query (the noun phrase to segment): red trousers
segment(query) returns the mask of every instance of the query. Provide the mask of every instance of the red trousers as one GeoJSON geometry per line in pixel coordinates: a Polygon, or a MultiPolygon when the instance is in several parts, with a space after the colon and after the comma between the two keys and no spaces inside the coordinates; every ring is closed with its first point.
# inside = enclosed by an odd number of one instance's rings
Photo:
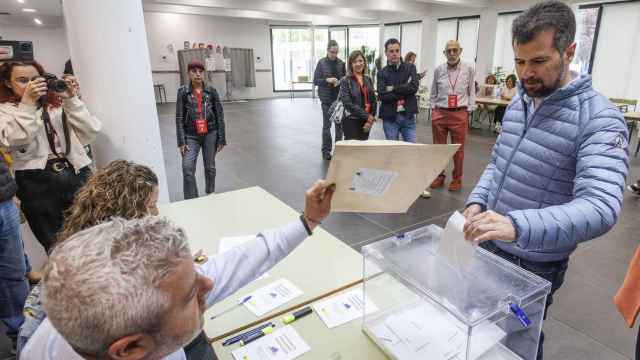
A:
{"type": "MultiPolygon", "coordinates": [[[[468,114],[466,110],[461,110],[449,111],[445,109],[432,109],[432,126],[433,140],[434,144],[447,144],[447,139],[449,132],[451,135],[451,144],[462,144],[453,157],[454,161],[453,179],[461,179],[463,175],[464,147],[468,130],[468,114]]],[[[441,175],[445,176],[443,171],[441,175]]]]}

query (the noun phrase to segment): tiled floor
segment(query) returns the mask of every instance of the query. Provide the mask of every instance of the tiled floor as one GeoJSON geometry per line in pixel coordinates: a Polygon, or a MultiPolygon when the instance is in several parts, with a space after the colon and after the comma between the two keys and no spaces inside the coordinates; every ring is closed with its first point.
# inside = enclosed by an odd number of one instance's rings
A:
{"type": "MultiPolygon", "coordinates": [[[[564,286],[559,290],[545,325],[547,340],[545,344],[545,359],[572,360],[613,360],[632,359],[637,330],[627,329],[611,302],[612,298],[622,280],[633,251],[640,244],[640,199],[627,193],[619,223],[611,232],[600,238],[581,245],[571,258],[571,263],[564,286]]],[[[323,178],[328,165],[320,156],[321,113],[319,104],[305,98],[291,100],[282,98],[225,105],[228,146],[217,158],[217,191],[221,192],[259,185],[294,208],[302,209],[304,191],[317,179],[323,178]]],[[[487,162],[495,137],[487,130],[471,130],[466,147],[464,187],[460,193],[450,193],[445,190],[432,191],[432,199],[418,199],[405,215],[333,214],[322,225],[338,238],[358,250],[363,245],[391,232],[419,223],[434,223],[443,225],[451,212],[462,207],[466,197],[477,181],[487,162]]],[[[182,190],[180,158],[176,149],[174,114],[174,104],[159,105],[159,116],[171,201],[182,200],[182,190]]],[[[431,143],[431,128],[421,119],[418,125],[418,142],[431,143]]],[[[640,177],[640,159],[631,159],[631,179],[640,177]]],[[[197,174],[200,191],[205,189],[201,158],[197,174]]],[[[372,138],[383,138],[381,124],[377,124],[372,131],[372,138]]],[[[0,337],[0,360],[6,346],[0,337]]]]}

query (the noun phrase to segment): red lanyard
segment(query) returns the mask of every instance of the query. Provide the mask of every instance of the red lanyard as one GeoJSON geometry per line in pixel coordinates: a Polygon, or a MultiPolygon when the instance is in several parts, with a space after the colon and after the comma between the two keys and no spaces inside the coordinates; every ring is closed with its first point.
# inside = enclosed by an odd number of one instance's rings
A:
{"type": "MultiPolygon", "coordinates": [[[[461,69],[457,69],[457,73],[456,78],[454,83],[451,82],[451,77],[449,69],[447,69],[447,72],[449,84],[451,88],[451,92],[454,93],[455,93],[455,88],[457,84],[461,69]]],[[[456,65],[459,66],[459,65],[460,64],[456,65]]]]}
{"type": "Polygon", "coordinates": [[[366,112],[369,112],[370,108],[371,105],[370,105],[368,97],[368,88],[364,86],[364,76],[362,81],[361,83],[355,74],[354,77],[359,86],[361,93],[364,95],[365,107],[366,112]]]}
{"type": "Polygon", "coordinates": [[[203,96],[202,89],[195,89],[196,95],[197,109],[196,111],[198,115],[198,117],[201,117],[202,115],[202,104],[203,96]]]}

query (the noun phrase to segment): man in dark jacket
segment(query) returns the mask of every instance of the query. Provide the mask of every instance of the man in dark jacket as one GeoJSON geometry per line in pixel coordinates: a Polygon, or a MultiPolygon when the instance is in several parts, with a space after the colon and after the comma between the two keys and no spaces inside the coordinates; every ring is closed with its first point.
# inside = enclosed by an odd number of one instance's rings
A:
{"type": "MultiPolygon", "coordinates": [[[[331,126],[329,109],[338,96],[339,90],[339,81],[345,76],[346,72],[345,63],[337,57],[339,50],[338,43],[334,40],[330,40],[327,49],[327,56],[319,60],[314,73],[314,85],[318,87],[318,96],[321,102],[323,115],[322,146],[322,155],[325,160],[331,160],[332,143],[331,132],[331,126]]],[[[343,136],[341,125],[336,123],[335,130],[336,141],[341,141],[343,136]]]]}
{"type": "Polygon", "coordinates": [[[20,214],[12,198],[16,195],[17,186],[3,157],[0,155],[0,320],[5,326],[7,334],[12,341],[13,350],[15,350],[17,337],[19,329],[24,320],[22,309],[29,292],[29,285],[26,278],[27,267],[20,230],[20,214]]]}
{"type": "Polygon", "coordinates": [[[419,87],[419,78],[414,64],[402,62],[400,51],[402,47],[397,39],[391,38],[385,42],[385,53],[388,63],[377,75],[377,87],[381,102],[380,116],[383,120],[383,126],[385,137],[389,140],[399,140],[400,133],[405,142],[416,142],[416,125],[415,116],[418,111],[416,94],[419,87]]]}
{"type": "Polygon", "coordinates": [[[195,175],[195,166],[200,149],[202,147],[205,171],[205,192],[209,194],[215,192],[215,178],[216,174],[215,161],[216,154],[221,151],[226,144],[224,116],[223,109],[217,92],[212,86],[207,86],[204,80],[204,66],[201,62],[193,61],[188,66],[190,83],[179,88],[177,96],[176,109],[176,119],[177,141],[178,147],[182,156],[183,182],[184,199],[198,198],[198,193],[195,175]]]}

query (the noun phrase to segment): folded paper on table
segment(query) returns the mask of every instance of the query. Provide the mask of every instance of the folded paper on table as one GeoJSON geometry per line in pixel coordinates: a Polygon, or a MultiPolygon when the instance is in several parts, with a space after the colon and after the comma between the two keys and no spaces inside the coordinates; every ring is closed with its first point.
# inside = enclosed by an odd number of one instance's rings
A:
{"type": "Polygon", "coordinates": [[[312,305],[314,309],[328,328],[332,328],[362,317],[366,306],[366,312],[371,313],[377,311],[378,309],[373,302],[369,301],[365,303],[363,293],[363,289],[359,288],[315,303],[312,305]]]}
{"type": "Polygon", "coordinates": [[[310,347],[295,330],[292,326],[286,326],[253,342],[245,346],[232,351],[232,355],[235,360],[292,360],[309,351],[310,347]]]}
{"type": "Polygon", "coordinates": [[[370,140],[366,141],[349,140],[337,142],[327,176],[327,181],[336,183],[336,190],[332,202],[332,210],[338,212],[395,213],[404,213],[428,186],[445,168],[460,145],[437,145],[419,144],[387,140],[370,140]]]}
{"type": "Polygon", "coordinates": [[[280,279],[259,289],[238,299],[241,302],[244,297],[251,295],[251,299],[243,304],[254,314],[259,317],[286,303],[299,296],[302,295],[302,291],[290,281],[286,279],[280,279]]]}

